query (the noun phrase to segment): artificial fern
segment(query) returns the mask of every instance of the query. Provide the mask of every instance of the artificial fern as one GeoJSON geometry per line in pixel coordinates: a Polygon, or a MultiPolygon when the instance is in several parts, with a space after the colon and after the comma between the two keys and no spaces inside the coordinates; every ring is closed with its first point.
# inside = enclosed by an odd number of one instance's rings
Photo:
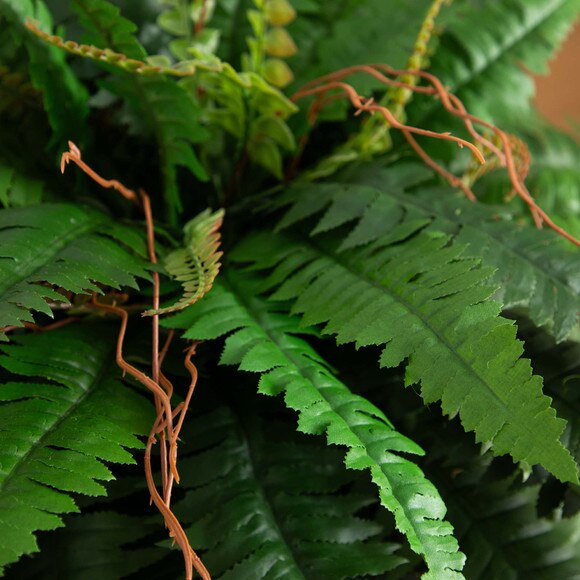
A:
{"type": "Polygon", "coordinates": [[[391,167],[365,166],[344,175],[341,182],[297,186],[288,190],[276,202],[276,206],[291,205],[278,226],[280,230],[326,210],[312,231],[314,235],[337,228],[354,220],[359,220],[340,245],[339,251],[357,247],[381,238],[394,227],[407,223],[452,234],[458,242],[469,244],[469,254],[483,259],[484,263],[496,269],[491,281],[500,287],[495,296],[507,308],[519,307],[526,309],[536,325],[547,325],[559,340],[565,339],[576,326],[580,309],[580,257],[564,244],[559,237],[551,233],[497,219],[497,212],[503,212],[502,208],[477,205],[460,198],[451,191],[427,186],[429,173],[414,163],[399,163],[391,167]],[[419,191],[405,192],[416,188],[422,181],[425,185],[419,191]]]}
{"type": "Polygon", "coordinates": [[[393,512],[398,529],[406,535],[413,550],[424,556],[432,578],[457,575],[454,571],[461,570],[463,562],[449,524],[443,521],[445,507],[434,488],[413,463],[400,455],[401,452],[422,455],[423,451],[396,430],[382,412],[363,398],[354,394],[330,372],[323,359],[304,341],[293,335],[303,332],[295,319],[278,312],[280,308],[254,297],[257,284],[231,274],[205,300],[167,321],[166,326],[187,328],[185,337],[197,340],[214,339],[236,330],[227,340],[221,358],[222,364],[238,364],[241,370],[261,373],[259,392],[270,395],[284,394],[286,405],[298,412],[298,430],[311,434],[325,434],[329,444],[347,446],[345,465],[354,470],[369,469],[373,482],[377,485],[382,505],[393,512]]]}
{"type": "Polygon", "coordinates": [[[208,561],[217,577],[225,579],[264,577],[303,578],[350,578],[363,575],[377,576],[390,570],[405,561],[395,554],[398,545],[380,541],[381,526],[379,522],[355,516],[356,512],[373,501],[368,492],[349,491],[347,486],[353,479],[344,471],[334,449],[326,449],[291,438],[287,426],[269,418],[245,412],[243,418],[234,410],[245,407],[239,403],[234,406],[222,406],[199,418],[198,425],[191,433],[191,441],[203,441],[204,450],[199,443],[191,449],[200,453],[184,459],[183,466],[195,488],[187,491],[184,498],[176,507],[186,521],[195,522],[187,529],[193,545],[211,550],[208,561]],[[220,532],[226,526],[236,531],[235,536],[225,539],[220,532]],[[332,495],[342,488],[347,490],[338,498],[332,495]],[[203,474],[197,469],[200,464],[208,465],[203,474]],[[214,425],[209,439],[206,425],[214,425]],[[221,484],[216,494],[216,481],[221,484]]]}
{"type": "Polygon", "coordinates": [[[33,322],[31,310],[51,315],[52,311],[46,299],[59,302],[67,302],[66,295],[58,291],[59,287],[72,293],[101,292],[98,283],[118,288],[122,285],[136,287],[135,276],[147,277],[142,260],[117,242],[121,241],[142,249],[143,242],[131,229],[111,222],[105,214],[83,206],[62,204],[45,204],[22,208],[6,209],[0,212],[0,238],[2,261],[2,282],[0,286],[2,301],[0,308],[0,327],[20,325],[22,321],[33,322]]]}
{"type": "Polygon", "coordinates": [[[188,222],[184,228],[185,239],[183,248],[178,248],[165,257],[165,267],[168,273],[172,278],[181,282],[183,289],[183,294],[177,303],[162,308],[157,311],[149,311],[145,314],[165,314],[181,310],[198,301],[210,290],[219,271],[220,265],[219,260],[222,254],[218,251],[220,236],[218,232],[223,219],[223,209],[213,214],[206,210],[188,222]]]}
{"type": "Polygon", "coordinates": [[[366,248],[338,255],[334,250],[337,244],[326,245],[313,240],[260,234],[247,239],[236,253],[237,260],[252,262],[257,269],[274,268],[264,288],[275,288],[274,299],[297,299],[293,311],[303,314],[305,324],[325,324],[324,332],[335,334],[339,343],[355,342],[357,346],[382,345],[380,366],[395,367],[409,357],[405,384],[420,384],[422,397],[426,403],[441,401],[444,412],[452,417],[458,413],[466,430],[474,430],[478,441],[492,444],[495,454],[512,454],[515,460],[541,464],[561,480],[578,482],[577,466],[559,440],[565,424],[550,406],[550,399],[542,395],[541,377],[533,376],[529,362],[521,358],[522,346],[515,338],[513,322],[497,317],[500,305],[489,300],[495,289],[486,283],[492,271],[479,268],[476,260],[465,257],[466,247],[456,243],[449,246],[450,236],[421,230],[425,221],[414,221],[394,227],[390,234],[366,248]]]}
{"type": "MultiPolygon", "coordinates": [[[[127,72],[125,76],[104,84],[107,88],[127,100],[137,114],[148,120],[148,128],[154,132],[158,146],[169,220],[176,220],[175,212],[180,212],[181,203],[177,188],[177,166],[185,167],[202,180],[207,180],[207,175],[192,148],[193,144],[204,138],[205,133],[198,123],[199,110],[190,95],[179,85],[161,75],[155,75],[144,78],[127,72]]],[[[136,26],[119,14],[119,10],[104,0],[75,0],[75,7],[81,16],[81,22],[90,34],[89,40],[103,48],[109,47],[123,55],[126,48],[130,50],[127,56],[141,58],[146,54],[133,35],[136,26]]]]}
{"type": "Polygon", "coordinates": [[[479,3],[460,3],[437,52],[433,59],[433,70],[474,112],[491,120],[509,120],[508,113],[515,119],[528,113],[534,88],[529,72],[544,74],[547,69],[546,63],[566,35],[580,7],[578,0],[506,0],[499,3],[489,0],[479,3]],[[488,102],[478,97],[484,92],[490,92],[488,102]]]}
{"type": "Polygon", "coordinates": [[[115,511],[99,511],[86,514],[72,514],[67,516],[65,527],[45,538],[46,542],[40,545],[42,552],[58,553],[60,557],[57,562],[45,562],[41,556],[24,562],[16,569],[21,580],[30,580],[41,577],[47,580],[58,580],[64,578],[82,578],[86,580],[114,580],[124,578],[138,571],[161,558],[164,552],[162,548],[151,545],[134,549],[129,548],[156,531],[155,522],[143,522],[142,518],[119,514],[115,511]]]}
{"type": "Polygon", "coordinates": [[[565,518],[559,510],[547,517],[538,516],[538,506],[540,486],[534,482],[522,483],[516,474],[503,474],[499,466],[493,464],[488,456],[469,455],[464,444],[461,453],[451,457],[439,457],[439,463],[434,462],[428,469],[441,488],[449,503],[450,514],[457,523],[456,534],[468,557],[465,573],[467,578],[501,580],[499,579],[528,577],[546,580],[554,578],[575,578],[580,565],[579,555],[580,539],[580,514],[565,518]],[[448,477],[451,470],[455,473],[455,477],[448,477]]]}
{"type": "Polygon", "coordinates": [[[0,0],[0,377],[0,569],[7,578],[72,579],[313,578],[575,578],[578,574],[580,421],[577,392],[580,289],[577,142],[549,126],[534,109],[532,73],[544,73],[580,9],[580,0],[336,0],[164,0],[159,2],[0,0]]]}
{"type": "Polygon", "coordinates": [[[4,530],[0,542],[0,567],[14,562],[23,554],[29,554],[38,550],[34,533],[40,530],[52,530],[62,525],[61,514],[79,511],[71,493],[97,496],[106,493],[102,482],[112,479],[112,474],[103,462],[133,463],[134,459],[127,450],[143,447],[135,436],[146,431],[151,412],[145,399],[120,382],[114,359],[114,349],[107,337],[111,337],[112,328],[90,323],[56,330],[53,334],[32,335],[18,338],[13,344],[1,346],[0,365],[11,373],[0,389],[1,409],[0,428],[2,432],[2,474],[0,482],[0,521],[4,530]],[[94,341],[97,334],[102,339],[94,341]]]}

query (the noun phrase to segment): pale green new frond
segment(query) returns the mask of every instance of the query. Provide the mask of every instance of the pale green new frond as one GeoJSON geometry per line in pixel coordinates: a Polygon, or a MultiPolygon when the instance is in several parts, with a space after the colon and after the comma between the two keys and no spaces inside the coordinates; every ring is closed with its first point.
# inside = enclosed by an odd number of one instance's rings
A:
{"type": "Polygon", "coordinates": [[[459,417],[466,430],[475,432],[477,441],[491,444],[495,455],[510,454],[515,460],[542,465],[563,481],[578,482],[578,467],[559,439],[566,424],[550,406],[551,400],[542,393],[542,378],[533,375],[529,361],[522,358],[522,343],[516,339],[516,329],[513,322],[498,316],[501,305],[489,299],[495,289],[486,283],[492,271],[480,268],[476,259],[465,257],[466,246],[451,242],[450,236],[420,229],[424,221],[403,223],[392,230],[391,235],[363,249],[337,253],[335,242],[320,243],[306,237],[297,238],[259,234],[248,237],[235,253],[235,259],[254,264],[254,268],[273,270],[266,287],[276,288],[272,299],[296,300],[292,311],[302,313],[305,324],[325,324],[324,332],[336,335],[338,343],[354,343],[358,346],[382,345],[381,366],[395,367],[407,359],[406,385],[419,384],[425,404],[440,401],[445,414],[459,417]]]}
{"type": "Polygon", "coordinates": [[[379,520],[355,515],[362,507],[374,504],[374,498],[366,487],[350,487],[356,478],[341,465],[339,451],[300,438],[287,426],[270,415],[260,416],[255,410],[241,402],[230,406],[218,405],[211,412],[200,415],[187,436],[196,454],[181,458],[180,471],[189,486],[182,501],[175,504],[175,510],[185,522],[194,522],[186,530],[193,547],[207,551],[203,559],[213,577],[225,580],[254,580],[258,578],[280,578],[295,580],[331,578],[338,580],[371,576],[382,576],[406,561],[396,553],[399,545],[381,539],[383,528],[379,520]]]}
{"type": "Polygon", "coordinates": [[[48,301],[67,302],[67,298],[56,289],[60,288],[75,293],[102,292],[98,284],[119,288],[123,286],[137,287],[135,277],[149,277],[144,269],[144,260],[127,249],[123,243],[136,248],[143,247],[143,241],[131,228],[115,224],[105,214],[87,207],[69,204],[44,204],[35,206],[0,210],[0,328],[12,325],[20,326],[22,321],[33,322],[32,310],[53,316],[48,301]]]}
{"type": "Polygon", "coordinates": [[[323,360],[306,342],[294,335],[305,331],[298,326],[298,319],[279,312],[279,307],[256,296],[256,284],[230,271],[203,301],[164,322],[169,327],[186,328],[185,337],[197,340],[210,340],[235,331],[226,340],[221,362],[227,364],[237,364],[241,370],[261,373],[259,392],[270,395],[284,394],[286,405],[298,412],[298,430],[311,434],[325,434],[329,444],[348,447],[345,459],[346,467],[357,470],[369,470],[373,481],[377,485],[382,505],[393,513],[398,529],[406,535],[413,550],[423,556],[429,568],[428,578],[459,578],[464,559],[452,534],[452,528],[444,519],[446,510],[436,490],[415,464],[400,453],[423,454],[422,450],[396,430],[382,412],[363,398],[354,394],[329,371],[323,360]]]}
{"type": "Polygon", "coordinates": [[[151,413],[147,400],[122,384],[115,360],[115,328],[86,322],[46,333],[14,337],[14,344],[1,345],[0,365],[12,373],[9,381],[0,386],[0,462],[2,469],[0,476],[0,568],[19,559],[23,555],[38,551],[34,532],[54,529],[63,525],[60,514],[79,511],[71,494],[104,495],[105,489],[101,482],[114,478],[103,462],[130,463],[135,462],[127,449],[143,447],[136,434],[145,434],[149,428],[151,413]]]}
{"type": "Polygon", "coordinates": [[[165,259],[164,264],[167,271],[173,279],[180,282],[183,288],[183,296],[173,305],[145,312],[145,315],[165,314],[181,310],[193,304],[202,298],[211,288],[220,268],[220,260],[222,252],[218,251],[221,235],[219,231],[223,220],[224,210],[219,210],[213,213],[208,208],[191,220],[184,226],[184,247],[172,251],[165,259]]]}
{"type": "Polygon", "coordinates": [[[481,258],[484,265],[496,268],[491,280],[499,286],[494,297],[502,302],[505,308],[523,308],[537,325],[544,326],[559,340],[565,339],[576,326],[580,309],[580,255],[555,233],[505,219],[496,219],[505,209],[467,201],[448,188],[423,187],[411,193],[404,192],[430,175],[421,165],[410,163],[385,167],[365,165],[342,176],[345,182],[299,185],[290,188],[276,202],[276,206],[290,205],[277,229],[282,229],[302,220],[323,214],[312,229],[312,234],[322,233],[355,222],[341,244],[340,250],[358,247],[387,235],[394,227],[405,224],[453,234],[455,241],[469,244],[469,254],[481,258]]]}

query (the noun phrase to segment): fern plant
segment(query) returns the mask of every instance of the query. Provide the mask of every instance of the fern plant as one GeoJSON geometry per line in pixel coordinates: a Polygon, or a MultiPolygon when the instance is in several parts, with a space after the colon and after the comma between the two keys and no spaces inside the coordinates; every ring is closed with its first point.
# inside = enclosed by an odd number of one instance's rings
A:
{"type": "Polygon", "coordinates": [[[0,574],[7,578],[96,578],[348,579],[365,577],[446,579],[575,578],[580,574],[578,356],[580,296],[578,143],[542,120],[531,104],[534,72],[543,72],[580,10],[579,0],[394,0],[251,0],[126,3],[110,0],[0,0],[0,338],[0,574]]]}

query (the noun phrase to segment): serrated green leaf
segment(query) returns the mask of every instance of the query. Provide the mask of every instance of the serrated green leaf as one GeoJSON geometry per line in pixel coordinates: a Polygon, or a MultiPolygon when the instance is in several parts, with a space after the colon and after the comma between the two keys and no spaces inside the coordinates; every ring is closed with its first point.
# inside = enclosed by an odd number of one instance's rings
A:
{"type": "Polygon", "coordinates": [[[576,326],[580,309],[580,255],[552,231],[539,231],[535,227],[499,218],[507,210],[467,201],[448,189],[425,186],[411,193],[404,193],[429,175],[421,165],[410,163],[385,168],[375,165],[365,165],[345,173],[341,182],[293,186],[276,201],[275,207],[290,205],[277,228],[282,229],[325,211],[312,231],[314,235],[357,221],[340,245],[340,250],[355,248],[377,240],[394,229],[407,225],[410,233],[422,227],[452,234],[457,242],[469,244],[468,253],[475,257],[480,257],[485,265],[496,269],[491,281],[499,286],[495,296],[506,307],[524,309],[537,325],[544,326],[560,340],[565,339],[576,326]]]}
{"type": "Polygon", "coordinates": [[[175,304],[155,310],[147,310],[144,315],[165,314],[184,309],[201,299],[210,290],[219,271],[222,252],[218,251],[221,235],[219,231],[223,220],[224,210],[219,210],[213,213],[208,208],[191,220],[184,227],[184,247],[173,251],[164,260],[165,268],[172,278],[181,283],[183,288],[183,296],[175,304]]]}
{"type": "Polygon", "coordinates": [[[409,232],[404,225],[395,227],[389,236],[361,250],[337,253],[336,244],[320,245],[311,239],[261,234],[249,237],[234,254],[235,259],[252,263],[259,268],[274,269],[265,287],[276,288],[273,299],[296,300],[292,311],[301,313],[305,324],[325,324],[324,332],[336,335],[338,343],[354,342],[356,346],[381,345],[380,366],[395,367],[407,359],[406,385],[419,384],[425,404],[440,400],[444,413],[452,417],[458,414],[466,431],[475,431],[477,442],[491,443],[494,454],[510,454],[515,460],[542,465],[563,481],[578,482],[578,467],[559,439],[566,423],[557,418],[550,399],[542,394],[542,379],[533,375],[529,361],[522,359],[522,343],[516,340],[514,322],[498,317],[499,304],[489,300],[494,288],[486,284],[491,272],[478,266],[477,260],[464,257],[466,246],[451,242],[449,236],[428,231],[409,232]]]}
{"type": "Polygon", "coordinates": [[[102,462],[135,463],[127,449],[141,448],[142,444],[134,435],[146,434],[151,418],[151,410],[146,400],[121,384],[115,361],[115,334],[110,327],[85,323],[42,334],[13,337],[15,344],[1,345],[0,365],[12,373],[11,381],[0,386],[0,430],[2,434],[0,446],[0,521],[4,530],[0,537],[0,567],[16,561],[23,555],[38,551],[34,532],[41,530],[51,530],[63,525],[60,514],[79,511],[69,492],[103,496],[105,489],[101,482],[112,479],[112,474],[102,462]],[[35,382],[17,382],[19,377],[32,377],[35,382]]]}
{"type": "Polygon", "coordinates": [[[12,325],[21,325],[21,321],[33,321],[31,310],[51,315],[51,309],[46,300],[66,302],[66,298],[53,288],[60,288],[76,293],[101,292],[98,283],[118,288],[124,286],[137,287],[135,277],[149,277],[144,269],[144,260],[131,253],[122,245],[124,232],[131,236],[129,228],[110,224],[110,218],[104,214],[89,208],[70,204],[44,204],[36,206],[0,210],[0,328],[12,325]]]}
{"type": "Polygon", "coordinates": [[[413,550],[424,557],[433,577],[461,577],[463,558],[452,535],[452,528],[444,521],[445,507],[434,488],[415,464],[403,457],[400,453],[423,454],[422,450],[395,430],[384,414],[362,397],[357,396],[331,374],[319,355],[303,340],[293,335],[301,332],[296,319],[276,312],[277,307],[255,297],[256,286],[230,271],[226,278],[201,302],[164,322],[168,326],[187,329],[185,336],[192,339],[213,338],[237,330],[227,338],[221,363],[236,364],[243,370],[262,373],[259,391],[269,395],[285,394],[286,405],[299,413],[298,430],[310,434],[326,434],[328,444],[346,446],[345,465],[353,470],[370,470],[372,481],[377,485],[382,505],[393,513],[399,530],[406,535],[413,550]]]}
{"type": "Polygon", "coordinates": [[[341,464],[336,450],[305,442],[284,425],[245,409],[238,415],[241,406],[231,407],[219,404],[212,412],[202,415],[191,427],[188,437],[194,443],[191,456],[181,458],[181,472],[190,487],[182,500],[175,505],[175,510],[183,520],[194,523],[186,530],[193,546],[209,550],[204,560],[213,576],[225,579],[278,577],[285,578],[331,578],[343,579],[365,575],[382,575],[405,561],[395,554],[398,545],[380,540],[379,534],[383,528],[379,521],[356,516],[355,512],[374,501],[365,487],[362,492],[355,488],[340,494],[335,493],[354,479],[341,464]],[[199,448],[200,438],[206,444],[211,441],[212,449],[199,448]],[[226,538],[222,532],[225,528],[233,531],[226,538]]]}

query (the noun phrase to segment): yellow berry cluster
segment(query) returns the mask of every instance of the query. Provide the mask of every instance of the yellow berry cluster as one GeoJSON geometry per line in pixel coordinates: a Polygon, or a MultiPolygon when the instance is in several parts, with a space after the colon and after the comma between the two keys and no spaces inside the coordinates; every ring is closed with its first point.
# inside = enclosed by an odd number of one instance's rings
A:
{"type": "Polygon", "coordinates": [[[269,83],[280,88],[287,86],[293,79],[293,74],[290,68],[284,60],[297,52],[297,46],[285,27],[296,18],[296,11],[288,0],[257,0],[256,4],[261,10],[264,26],[263,30],[264,34],[262,48],[267,57],[263,65],[262,73],[269,83]]]}

